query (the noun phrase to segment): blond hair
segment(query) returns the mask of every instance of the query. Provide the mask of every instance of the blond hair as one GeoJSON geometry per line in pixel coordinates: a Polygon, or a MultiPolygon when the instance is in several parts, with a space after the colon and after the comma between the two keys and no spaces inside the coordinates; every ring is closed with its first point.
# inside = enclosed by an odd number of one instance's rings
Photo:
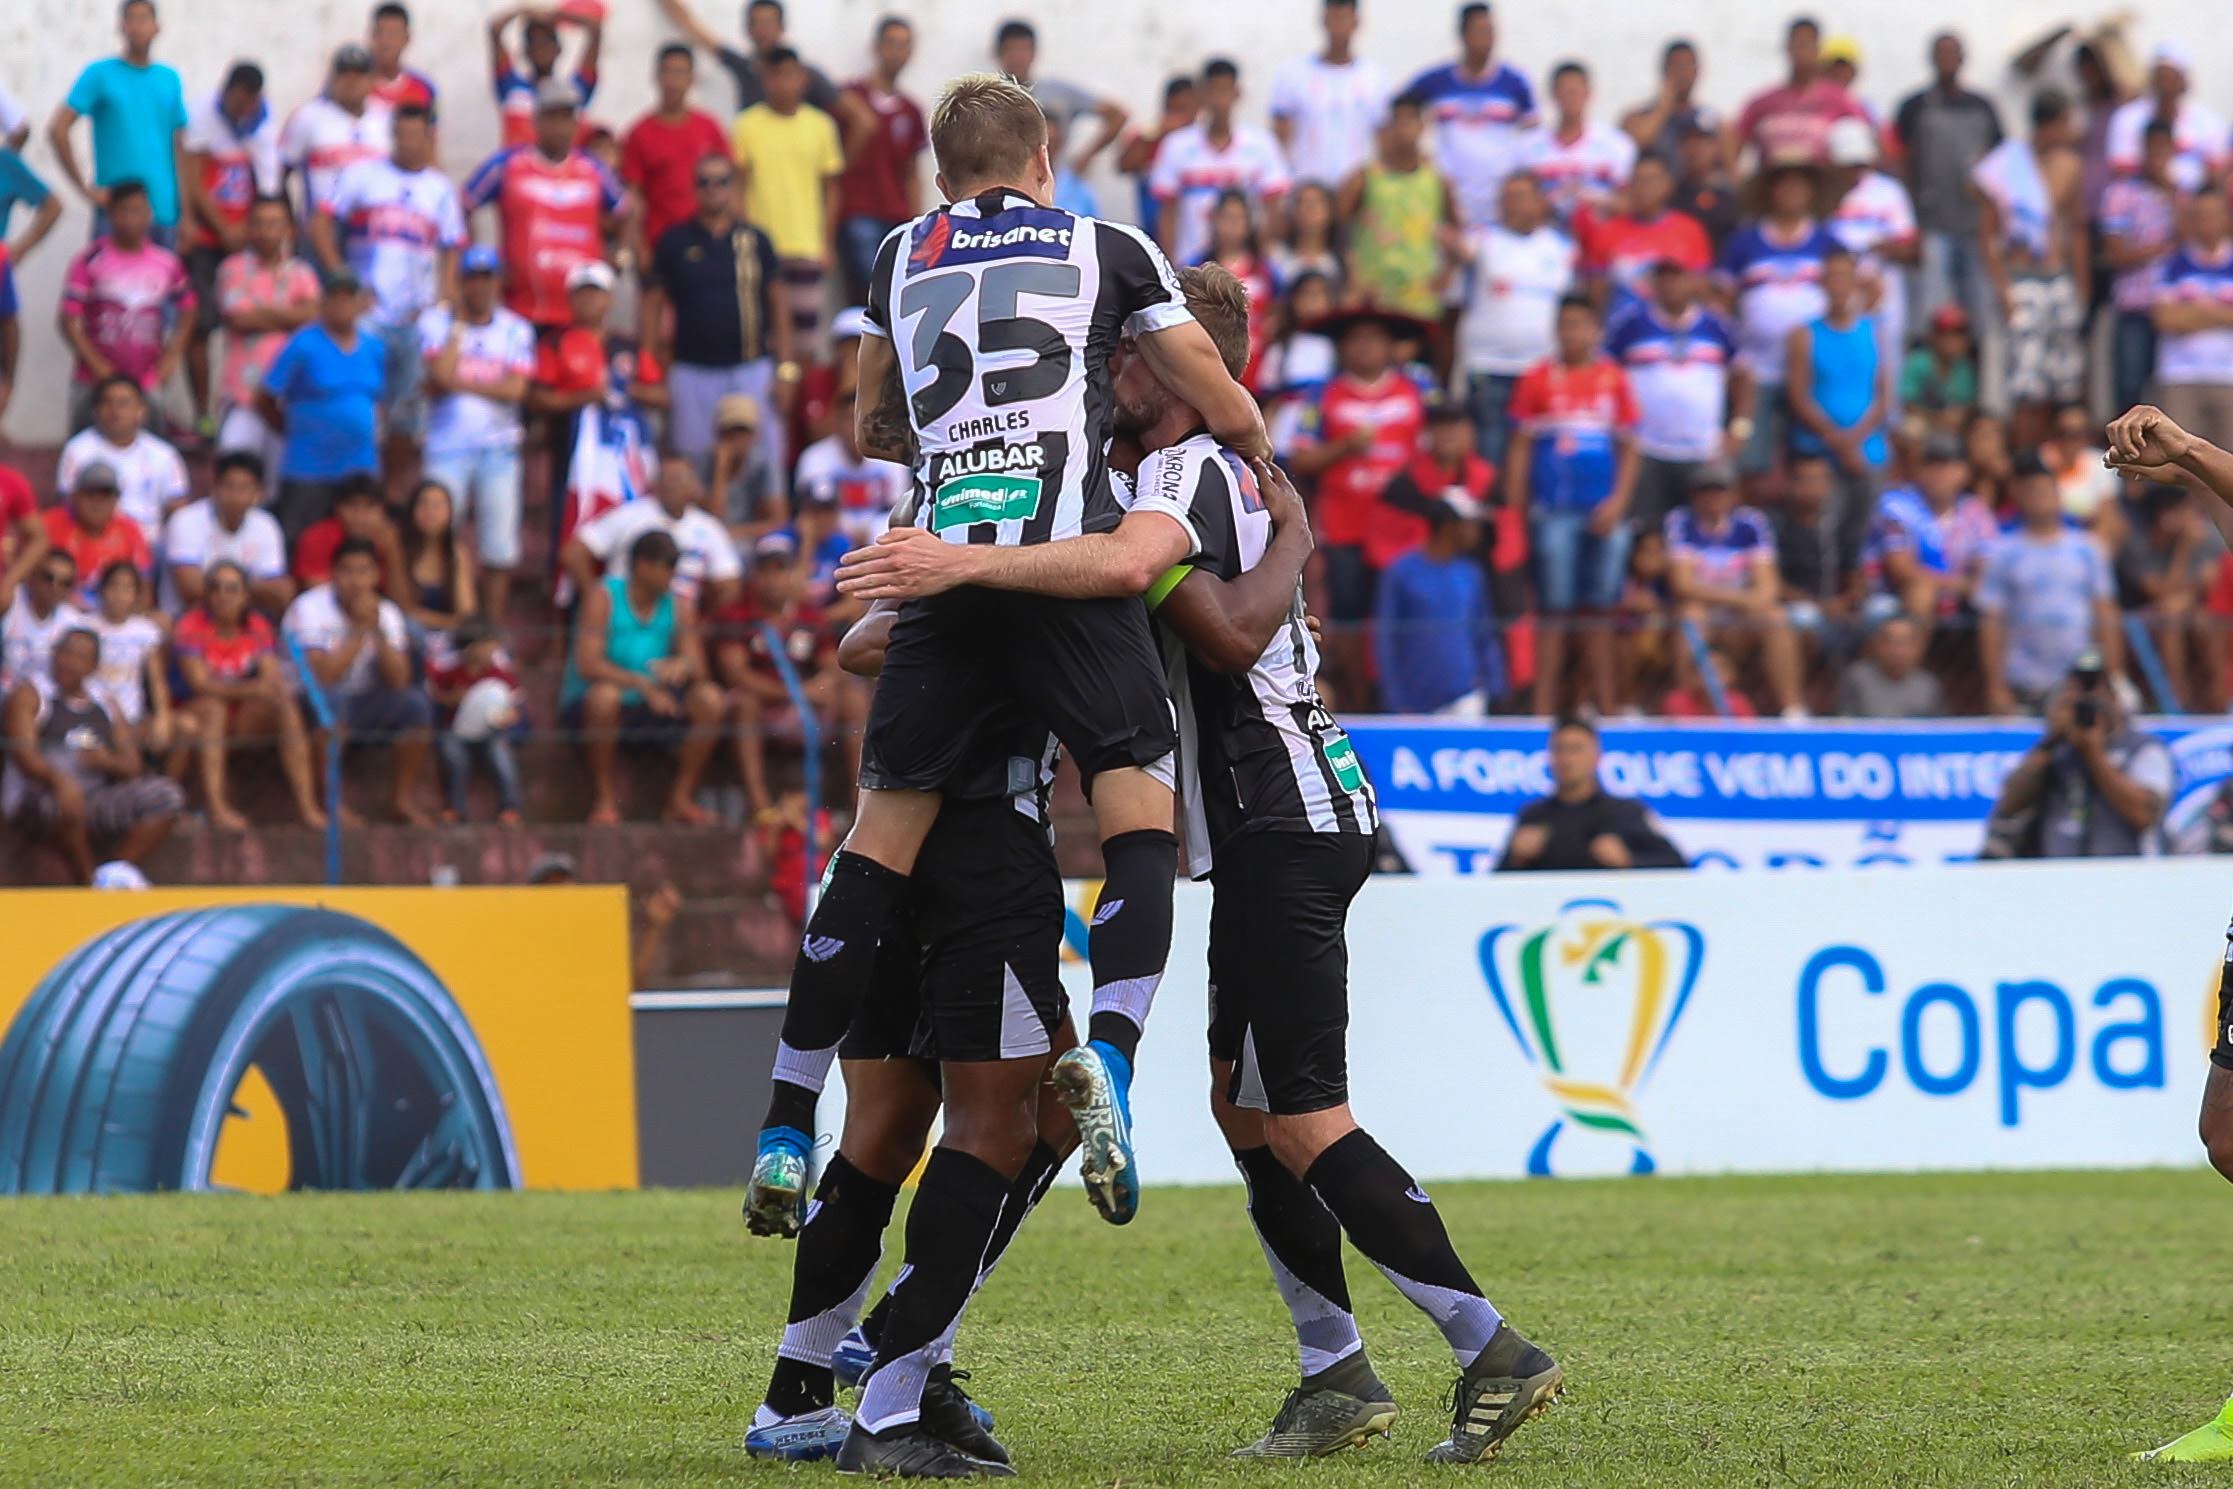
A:
{"type": "Polygon", "coordinates": [[[1212,340],[1230,376],[1239,380],[1250,359],[1249,316],[1249,292],[1235,274],[1213,261],[1183,270],[1179,278],[1187,307],[1212,340]]]}
{"type": "Polygon", "coordinates": [[[969,73],[954,80],[938,98],[930,119],[930,140],[939,171],[949,189],[1020,181],[1047,138],[1046,117],[1032,95],[1013,78],[993,73],[969,73]]]}

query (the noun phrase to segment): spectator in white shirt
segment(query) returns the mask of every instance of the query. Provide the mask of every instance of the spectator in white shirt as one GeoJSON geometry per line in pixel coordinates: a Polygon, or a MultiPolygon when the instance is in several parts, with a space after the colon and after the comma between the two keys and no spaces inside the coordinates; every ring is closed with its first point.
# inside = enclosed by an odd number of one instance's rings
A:
{"type": "Polygon", "coordinates": [[[1501,469],[1510,428],[1508,411],[1514,387],[1527,368],[1553,355],[1558,306],[1575,284],[1573,241],[1551,221],[1548,200],[1535,175],[1519,170],[1505,177],[1501,188],[1497,222],[1463,231],[1444,228],[1445,242],[1454,259],[1469,267],[1469,290],[1458,328],[1459,364],[1481,456],[1501,469]]]}
{"type": "Polygon", "coordinates": [[[484,613],[500,619],[507,614],[510,580],[521,559],[521,404],[535,368],[535,333],[529,322],[501,304],[501,263],[495,249],[475,245],[460,257],[456,313],[445,304],[425,312],[417,331],[432,397],[425,436],[425,473],[454,495],[459,522],[470,518],[482,572],[484,613]]]}
{"type": "Polygon", "coordinates": [[[1337,184],[1371,157],[1375,132],[1387,115],[1388,87],[1377,65],[1353,53],[1358,21],[1358,0],[1325,0],[1321,17],[1327,45],[1322,53],[1290,62],[1274,75],[1270,104],[1273,131],[1286,154],[1297,183],[1337,184]]]}
{"type": "MultiPolygon", "coordinates": [[[[1828,138],[1833,188],[1840,198],[1828,225],[1833,236],[1854,255],[1879,333],[1879,356],[1885,366],[1898,368],[1904,359],[1907,334],[1906,273],[1921,262],[1921,239],[1912,198],[1900,180],[1879,168],[1877,132],[1867,120],[1848,117],[1832,123],[1828,138]]],[[[1889,418],[1897,423],[1896,382],[1889,418]]]]}
{"type": "Polygon", "coordinates": [[[1585,211],[1601,216],[1628,181],[1638,154],[1634,141],[1621,129],[1586,117],[1592,89],[1587,69],[1580,62],[1566,61],[1554,68],[1549,86],[1557,119],[1533,132],[1519,150],[1516,165],[1535,174],[1548,196],[1557,221],[1571,231],[1578,215],[1585,211]]]}
{"type": "Polygon", "coordinates": [[[169,512],[187,499],[190,484],[184,463],[174,446],[146,429],[146,396],[130,378],[116,375],[101,383],[94,400],[94,423],[71,438],[62,448],[57,469],[57,490],[73,491],[79,474],[92,463],[106,463],[116,473],[119,492],[118,509],[150,535],[159,533],[169,512]]]}
{"type": "Polygon", "coordinates": [[[2195,191],[2220,174],[2227,163],[2228,127],[2224,116],[2188,95],[2193,62],[2187,49],[2176,42],[2159,43],[2153,54],[2147,92],[2119,106],[2110,119],[2105,142],[2108,166],[2119,175],[2138,175],[2142,166],[2146,125],[2155,118],[2171,120],[2177,153],[2172,175],[2181,190],[2195,191]]]}
{"type": "Polygon", "coordinates": [[[430,825],[432,819],[416,800],[416,787],[432,743],[433,706],[428,695],[414,684],[406,618],[399,606],[380,595],[381,562],[377,549],[365,538],[345,538],[335,550],[330,581],[307,590],[289,607],[283,622],[283,633],[304,652],[309,672],[331,705],[336,728],[353,742],[392,744],[395,756],[390,798],[396,817],[410,825],[430,825]]]}
{"type": "Polygon", "coordinates": [[[392,111],[370,106],[374,84],[372,55],[359,43],[347,43],[335,50],[325,91],[300,106],[288,119],[280,135],[280,154],[284,166],[304,183],[300,208],[305,220],[329,199],[344,169],[360,161],[380,159],[390,152],[392,111]]]}
{"type": "Polygon", "coordinates": [[[174,617],[201,602],[207,569],[219,562],[236,563],[249,580],[251,603],[271,615],[282,614],[294,595],[284,539],[276,519],[260,506],[266,474],[261,457],[252,451],[228,451],[217,458],[212,494],[175,510],[161,532],[162,608],[174,617]]]}
{"type": "Polygon", "coordinates": [[[838,530],[854,545],[870,544],[888,527],[892,511],[911,489],[912,473],[906,465],[864,456],[857,446],[854,414],[858,392],[848,388],[837,397],[835,432],[802,451],[793,478],[793,491],[802,499],[822,497],[836,506],[838,530]]]}
{"type": "Polygon", "coordinates": [[[100,639],[100,652],[94,678],[106,690],[118,718],[140,729],[141,742],[150,755],[160,758],[172,748],[177,720],[168,686],[164,626],[144,610],[146,579],[127,559],[108,564],[97,578],[98,608],[86,624],[100,639]]]}
{"type": "Polygon", "coordinates": [[[0,624],[0,693],[28,679],[47,677],[54,642],[65,632],[88,625],[88,616],[77,604],[78,578],[75,560],[67,551],[49,550],[27,576],[0,624]]]}
{"type": "Polygon", "coordinates": [[[626,502],[577,529],[562,548],[559,561],[579,592],[585,594],[603,577],[625,577],[629,574],[630,551],[637,538],[652,530],[665,531],[673,538],[679,554],[673,583],[676,594],[695,603],[698,614],[718,614],[741,590],[742,563],[725,525],[701,505],[702,485],[685,462],[669,461],[661,465],[654,487],[654,499],[626,502]]]}
{"type": "Polygon", "coordinates": [[[1202,112],[1198,121],[1172,133],[1161,145],[1149,182],[1162,208],[1158,228],[1163,248],[1175,265],[1191,265],[1201,260],[1210,249],[1210,220],[1218,197],[1227,190],[1240,189],[1260,210],[1257,227],[1264,239],[1281,237],[1281,209],[1292,179],[1277,141],[1265,130],[1237,123],[1234,114],[1240,95],[1238,67],[1230,59],[1214,58],[1205,65],[1201,92],[1202,112]]]}

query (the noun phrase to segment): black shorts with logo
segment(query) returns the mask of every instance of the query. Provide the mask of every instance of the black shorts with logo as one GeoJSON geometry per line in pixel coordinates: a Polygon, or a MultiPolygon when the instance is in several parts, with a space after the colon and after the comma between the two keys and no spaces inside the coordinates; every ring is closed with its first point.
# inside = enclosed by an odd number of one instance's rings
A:
{"type": "Polygon", "coordinates": [[[1105,770],[1151,764],[1177,748],[1175,716],[1145,605],[1136,599],[1064,600],[967,586],[903,606],[891,632],[865,735],[861,784],[872,789],[932,790],[949,780],[1010,704],[1042,721],[1070,753],[1087,780],[1105,770]]]}
{"type": "Polygon", "coordinates": [[[1348,1099],[1346,1056],[1348,1005],[1346,922],[1350,905],[1372,870],[1375,839],[1363,834],[1268,830],[1239,835],[1219,847],[1211,877],[1214,888],[1209,950],[1210,1056],[1235,1064],[1228,1096],[1235,1104],[1280,1115],[1297,1115],[1336,1107],[1348,1099]]]}

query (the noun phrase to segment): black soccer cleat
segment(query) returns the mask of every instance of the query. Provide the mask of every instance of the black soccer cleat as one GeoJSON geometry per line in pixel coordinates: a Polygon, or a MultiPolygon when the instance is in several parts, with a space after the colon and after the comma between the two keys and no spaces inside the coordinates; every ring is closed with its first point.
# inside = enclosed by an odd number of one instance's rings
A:
{"type": "Polygon", "coordinates": [[[930,1370],[921,1396],[919,1425],[930,1435],[978,1460],[1004,1466],[1012,1462],[1008,1451],[992,1435],[974,1403],[957,1381],[968,1379],[968,1371],[955,1371],[950,1364],[939,1364],[930,1370]]]}
{"type": "Polygon", "coordinates": [[[1015,1471],[1007,1465],[976,1459],[914,1425],[880,1436],[868,1432],[856,1424],[834,1459],[837,1472],[844,1475],[867,1475],[879,1478],[954,1479],[1015,1477],[1015,1471]]]}
{"type": "Polygon", "coordinates": [[[1450,1435],[1425,1456],[1431,1463],[1474,1463],[1494,1458],[1505,1441],[1523,1424],[1547,1411],[1563,1387],[1562,1370],[1553,1358],[1505,1324],[1500,1324],[1489,1345],[1454,1385],[1451,1398],[1452,1424],[1450,1435]]]}

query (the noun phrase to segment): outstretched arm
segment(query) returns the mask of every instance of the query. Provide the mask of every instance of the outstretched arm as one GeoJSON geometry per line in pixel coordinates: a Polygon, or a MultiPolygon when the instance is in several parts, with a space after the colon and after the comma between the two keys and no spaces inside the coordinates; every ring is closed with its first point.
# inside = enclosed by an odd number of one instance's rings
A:
{"type": "Polygon", "coordinates": [[[2154,483],[2186,485],[2206,492],[2215,499],[2205,505],[2218,530],[2233,543],[2233,454],[2181,428],[2157,407],[2140,404],[2108,424],[2106,464],[2118,473],[2154,483]]]}
{"type": "Polygon", "coordinates": [[[1259,408],[1253,396],[1231,376],[1207,331],[1192,319],[1136,337],[1136,344],[1165,389],[1200,413],[1212,436],[1251,463],[1270,460],[1272,452],[1259,408]]]}

